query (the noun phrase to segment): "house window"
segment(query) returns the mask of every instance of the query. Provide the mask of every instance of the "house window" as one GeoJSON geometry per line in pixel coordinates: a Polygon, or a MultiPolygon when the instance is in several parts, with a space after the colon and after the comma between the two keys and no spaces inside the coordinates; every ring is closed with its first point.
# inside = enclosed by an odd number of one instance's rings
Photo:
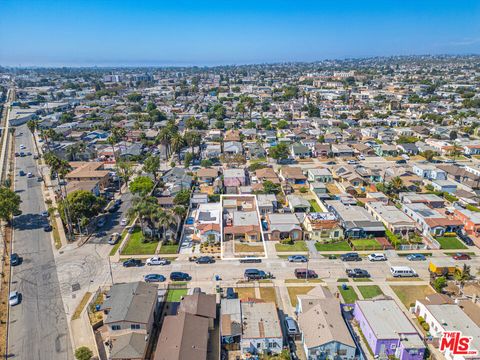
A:
{"type": "Polygon", "coordinates": [[[111,328],[113,331],[121,330],[121,326],[119,325],[112,325],[111,328]]]}
{"type": "Polygon", "coordinates": [[[131,329],[134,330],[139,330],[140,328],[140,324],[131,324],[131,329]]]}
{"type": "Polygon", "coordinates": [[[340,237],[339,236],[339,231],[335,231],[334,234],[334,238],[340,237]]]}
{"type": "Polygon", "coordinates": [[[338,355],[341,356],[345,356],[347,354],[347,350],[345,349],[339,349],[338,351],[338,355]]]}
{"type": "Polygon", "coordinates": [[[396,344],[391,344],[391,349],[394,350],[396,349],[396,344]]]}

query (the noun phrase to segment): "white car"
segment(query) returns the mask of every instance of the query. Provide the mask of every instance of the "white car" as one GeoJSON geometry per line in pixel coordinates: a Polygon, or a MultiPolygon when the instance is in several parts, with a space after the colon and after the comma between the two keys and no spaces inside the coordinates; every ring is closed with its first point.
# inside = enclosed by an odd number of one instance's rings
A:
{"type": "Polygon", "coordinates": [[[128,223],[128,219],[126,218],[124,218],[122,219],[120,224],[123,226],[126,226],[128,223]]]}
{"type": "Polygon", "coordinates": [[[384,254],[380,253],[375,253],[368,255],[368,257],[369,261],[386,261],[387,259],[387,258],[384,254]]]}
{"type": "Polygon", "coordinates": [[[35,176],[30,172],[28,173],[27,174],[28,179],[29,178],[33,178],[35,176]]]}
{"type": "Polygon", "coordinates": [[[365,160],[365,159],[364,155],[358,155],[357,158],[359,160],[365,160]]]}
{"type": "Polygon", "coordinates": [[[20,301],[20,294],[16,291],[12,291],[14,292],[10,292],[9,297],[9,305],[12,306],[18,305],[20,301]]]}
{"type": "Polygon", "coordinates": [[[146,260],[146,264],[147,266],[162,265],[167,265],[171,262],[170,261],[164,258],[158,257],[153,257],[146,260]]]}
{"type": "Polygon", "coordinates": [[[351,165],[355,165],[359,163],[355,160],[349,160],[348,159],[347,164],[351,165]]]}
{"type": "Polygon", "coordinates": [[[21,144],[20,147],[20,149],[26,149],[25,145],[23,144],[21,144]]]}

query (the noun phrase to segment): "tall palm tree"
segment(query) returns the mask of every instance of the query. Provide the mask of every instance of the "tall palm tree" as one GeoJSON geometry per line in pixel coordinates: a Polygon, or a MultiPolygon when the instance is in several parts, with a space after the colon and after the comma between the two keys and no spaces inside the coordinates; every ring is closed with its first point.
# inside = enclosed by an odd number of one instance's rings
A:
{"type": "Polygon", "coordinates": [[[184,146],[185,145],[185,141],[181,134],[177,132],[173,134],[171,141],[171,150],[179,156],[181,150],[184,146]]]}
{"type": "Polygon", "coordinates": [[[170,142],[172,138],[172,134],[170,130],[166,127],[162,129],[158,135],[158,141],[165,147],[166,157],[168,159],[170,151],[170,142]]]}
{"type": "Polygon", "coordinates": [[[170,226],[171,225],[175,223],[175,220],[171,213],[166,211],[163,209],[159,207],[157,212],[156,217],[158,224],[161,229],[162,236],[165,240],[166,231],[170,226]]]}
{"type": "Polygon", "coordinates": [[[175,218],[177,226],[176,233],[177,234],[179,233],[181,222],[182,224],[182,219],[185,218],[187,211],[185,207],[180,205],[178,205],[173,208],[172,212],[175,218]]]}
{"type": "Polygon", "coordinates": [[[35,135],[35,131],[37,130],[38,126],[38,122],[35,120],[30,120],[27,122],[27,126],[31,133],[33,137],[36,150],[37,154],[39,154],[38,146],[37,141],[35,135]]]}
{"type": "Polygon", "coordinates": [[[404,187],[403,180],[398,176],[397,176],[393,178],[392,179],[390,183],[393,189],[396,193],[400,192],[404,187]]]}

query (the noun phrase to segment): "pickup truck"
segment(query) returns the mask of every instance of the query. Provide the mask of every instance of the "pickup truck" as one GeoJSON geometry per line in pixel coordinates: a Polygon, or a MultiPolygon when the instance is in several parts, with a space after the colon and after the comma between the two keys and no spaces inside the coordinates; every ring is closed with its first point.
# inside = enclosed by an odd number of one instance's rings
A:
{"type": "Polygon", "coordinates": [[[370,278],[370,275],[367,270],[356,268],[352,269],[347,269],[346,272],[347,276],[351,278],[370,278]]]}

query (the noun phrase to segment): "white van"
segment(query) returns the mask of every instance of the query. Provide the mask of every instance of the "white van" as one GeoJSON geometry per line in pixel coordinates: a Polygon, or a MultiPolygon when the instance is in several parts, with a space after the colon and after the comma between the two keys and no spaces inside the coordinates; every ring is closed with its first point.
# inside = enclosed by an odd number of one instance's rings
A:
{"type": "Polygon", "coordinates": [[[418,275],[412,268],[405,266],[392,266],[390,269],[390,271],[394,278],[395,277],[418,277],[418,275]]]}

